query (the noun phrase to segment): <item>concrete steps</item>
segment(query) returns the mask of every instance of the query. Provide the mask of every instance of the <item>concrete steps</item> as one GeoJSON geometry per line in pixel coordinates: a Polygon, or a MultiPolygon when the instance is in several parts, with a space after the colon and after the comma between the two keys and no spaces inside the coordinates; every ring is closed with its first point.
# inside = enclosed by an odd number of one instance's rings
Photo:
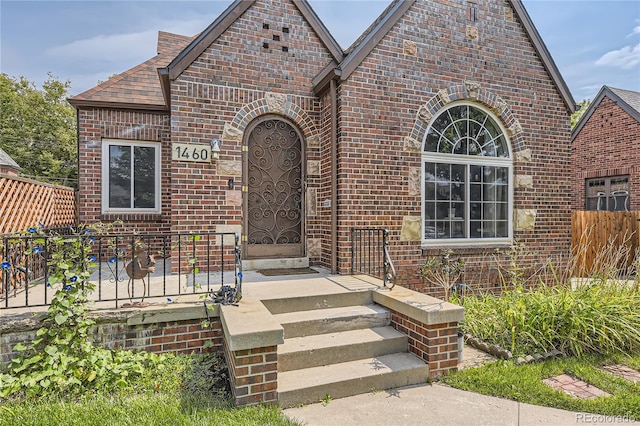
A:
{"type": "Polygon", "coordinates": [[[429,367],[417,357],[408,352],[408,337],[390,326],[390,312],[385,308],[372,303],[370,293],[365,291],[360,294],[318,295],[294,299],[271,300],[263,302],[284,329],[284,343],[278,346],[278,401],[284,407],[316,402],[329,398],[339,398],[372,391],[421,383],[428,379],[429,367]]]}
{"type": "Polygon", "coordinates": [[[390,313],[385,308],[373,304],[361,306],[351,306],[304,311],[298,311],[279,314],[275,315],[275,319],[283,326],[285,339],[297,337],[359,329],[385,326],[389,324],[390,320],[390,313]]]}
{"type": "Polygon", "coordinates": [[[428,377],[428,368],[425,364],[412,354],[405,352],[341,363],[284,372],[278,374],[278,401],[284,407],[291,407],[301,404],[318,402],[328,398],[334,399],[369,392],[425,382],[428,377]]]}

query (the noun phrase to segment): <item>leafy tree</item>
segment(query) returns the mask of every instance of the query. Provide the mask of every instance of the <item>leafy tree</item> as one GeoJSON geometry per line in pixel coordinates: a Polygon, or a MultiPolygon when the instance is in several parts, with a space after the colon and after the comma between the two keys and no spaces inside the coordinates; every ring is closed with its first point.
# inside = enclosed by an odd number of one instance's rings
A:
{"type": "Polygon", "coordinates": [[[571,116],[571,126],[572,130],[575,127],[591,104],[591,100],[587,99],[581,100],[583,101],[578,102],[576,110],[571,116]]]}
{"type": "Polygon", "coordinates": [[[40,90],[23,76],[16,80],[3,73],[0,76],[0,147],[22,167],[21,175],[44,181],[71,186],[76,186],[78,170],[77,166],[76,117],[74,108],[66,101],[70,82],[61,82],[50,74],[40,90]]]}

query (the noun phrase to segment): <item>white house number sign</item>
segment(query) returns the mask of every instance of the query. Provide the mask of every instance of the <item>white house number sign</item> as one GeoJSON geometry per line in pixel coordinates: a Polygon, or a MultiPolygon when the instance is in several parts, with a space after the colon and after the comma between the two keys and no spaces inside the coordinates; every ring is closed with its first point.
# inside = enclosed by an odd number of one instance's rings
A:
{"type": "Polygon", "coordinates": [[[172,160],[176,161],[195,162],[211,162],[211,147],[207,145],[185,144],[179,143],[172,143],[172,160]]]}

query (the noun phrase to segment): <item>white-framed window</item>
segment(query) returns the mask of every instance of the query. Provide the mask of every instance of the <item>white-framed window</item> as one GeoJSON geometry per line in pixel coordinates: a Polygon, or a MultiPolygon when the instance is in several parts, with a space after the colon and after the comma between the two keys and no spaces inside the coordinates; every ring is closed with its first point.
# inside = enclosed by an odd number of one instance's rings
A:
{"type": "Polygon", "coordinates": [[[160,181],[161,159],[161,144],[151,142],[115,140],[103,140],[102,149],[102,213],[160,213],[161,208],[160,181]]]}
{"type": "Polygon", "coordinates": [[[510,144],[505,131],[496,117],[483,106],[466,102],[458,102],[449,105],[440,111],[431,121],[424,141],[422,153],[422,242],[423,246],[506,243],[512,241],[513,191],[513,165],[510,144]]]}

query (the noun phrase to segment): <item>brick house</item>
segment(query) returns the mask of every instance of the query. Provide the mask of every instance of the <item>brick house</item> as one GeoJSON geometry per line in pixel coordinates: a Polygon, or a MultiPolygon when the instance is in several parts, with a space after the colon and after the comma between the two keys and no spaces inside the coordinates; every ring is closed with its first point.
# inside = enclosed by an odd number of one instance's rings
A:
{"type": "Polygon", "coordinates": [[[427,256],[438,255],[445,246],[467,260],[466,283],[490,286],[488,261],[517,241],[525,244],[537,260],[568,255],[570,240],[570,114],[575,108],[574,100],[520,0],[440,1],[394,0],[349,49],[343,50],[305,0],[234,1],[213,23],[194,38],[159,32],[157,56],[69,100],[78,110],[79,160],[79,222],[120,219],[142,231],[159,232],[201,230],[242,232],[243,257],[249,266],[275,259],[325,267],[336,273],[350,273],[351,227],[383,227],[390,230],[391,254],[403,285],[436,294],[422,282],[417,271],[427,256]]]}
{"type": "Polygon", "coordinates": [[[5,174],[9,176],[18,176],[21,168],[1,147],[0,150],[0,174],[5,174]]]}
{"type": "Polygon", "coordinates": [[[571,133],[573,173],[574,177],[572,192],[572,209],[579,210],[640,211],[640,93],[632,91],[603,86],[571,133]]]}

